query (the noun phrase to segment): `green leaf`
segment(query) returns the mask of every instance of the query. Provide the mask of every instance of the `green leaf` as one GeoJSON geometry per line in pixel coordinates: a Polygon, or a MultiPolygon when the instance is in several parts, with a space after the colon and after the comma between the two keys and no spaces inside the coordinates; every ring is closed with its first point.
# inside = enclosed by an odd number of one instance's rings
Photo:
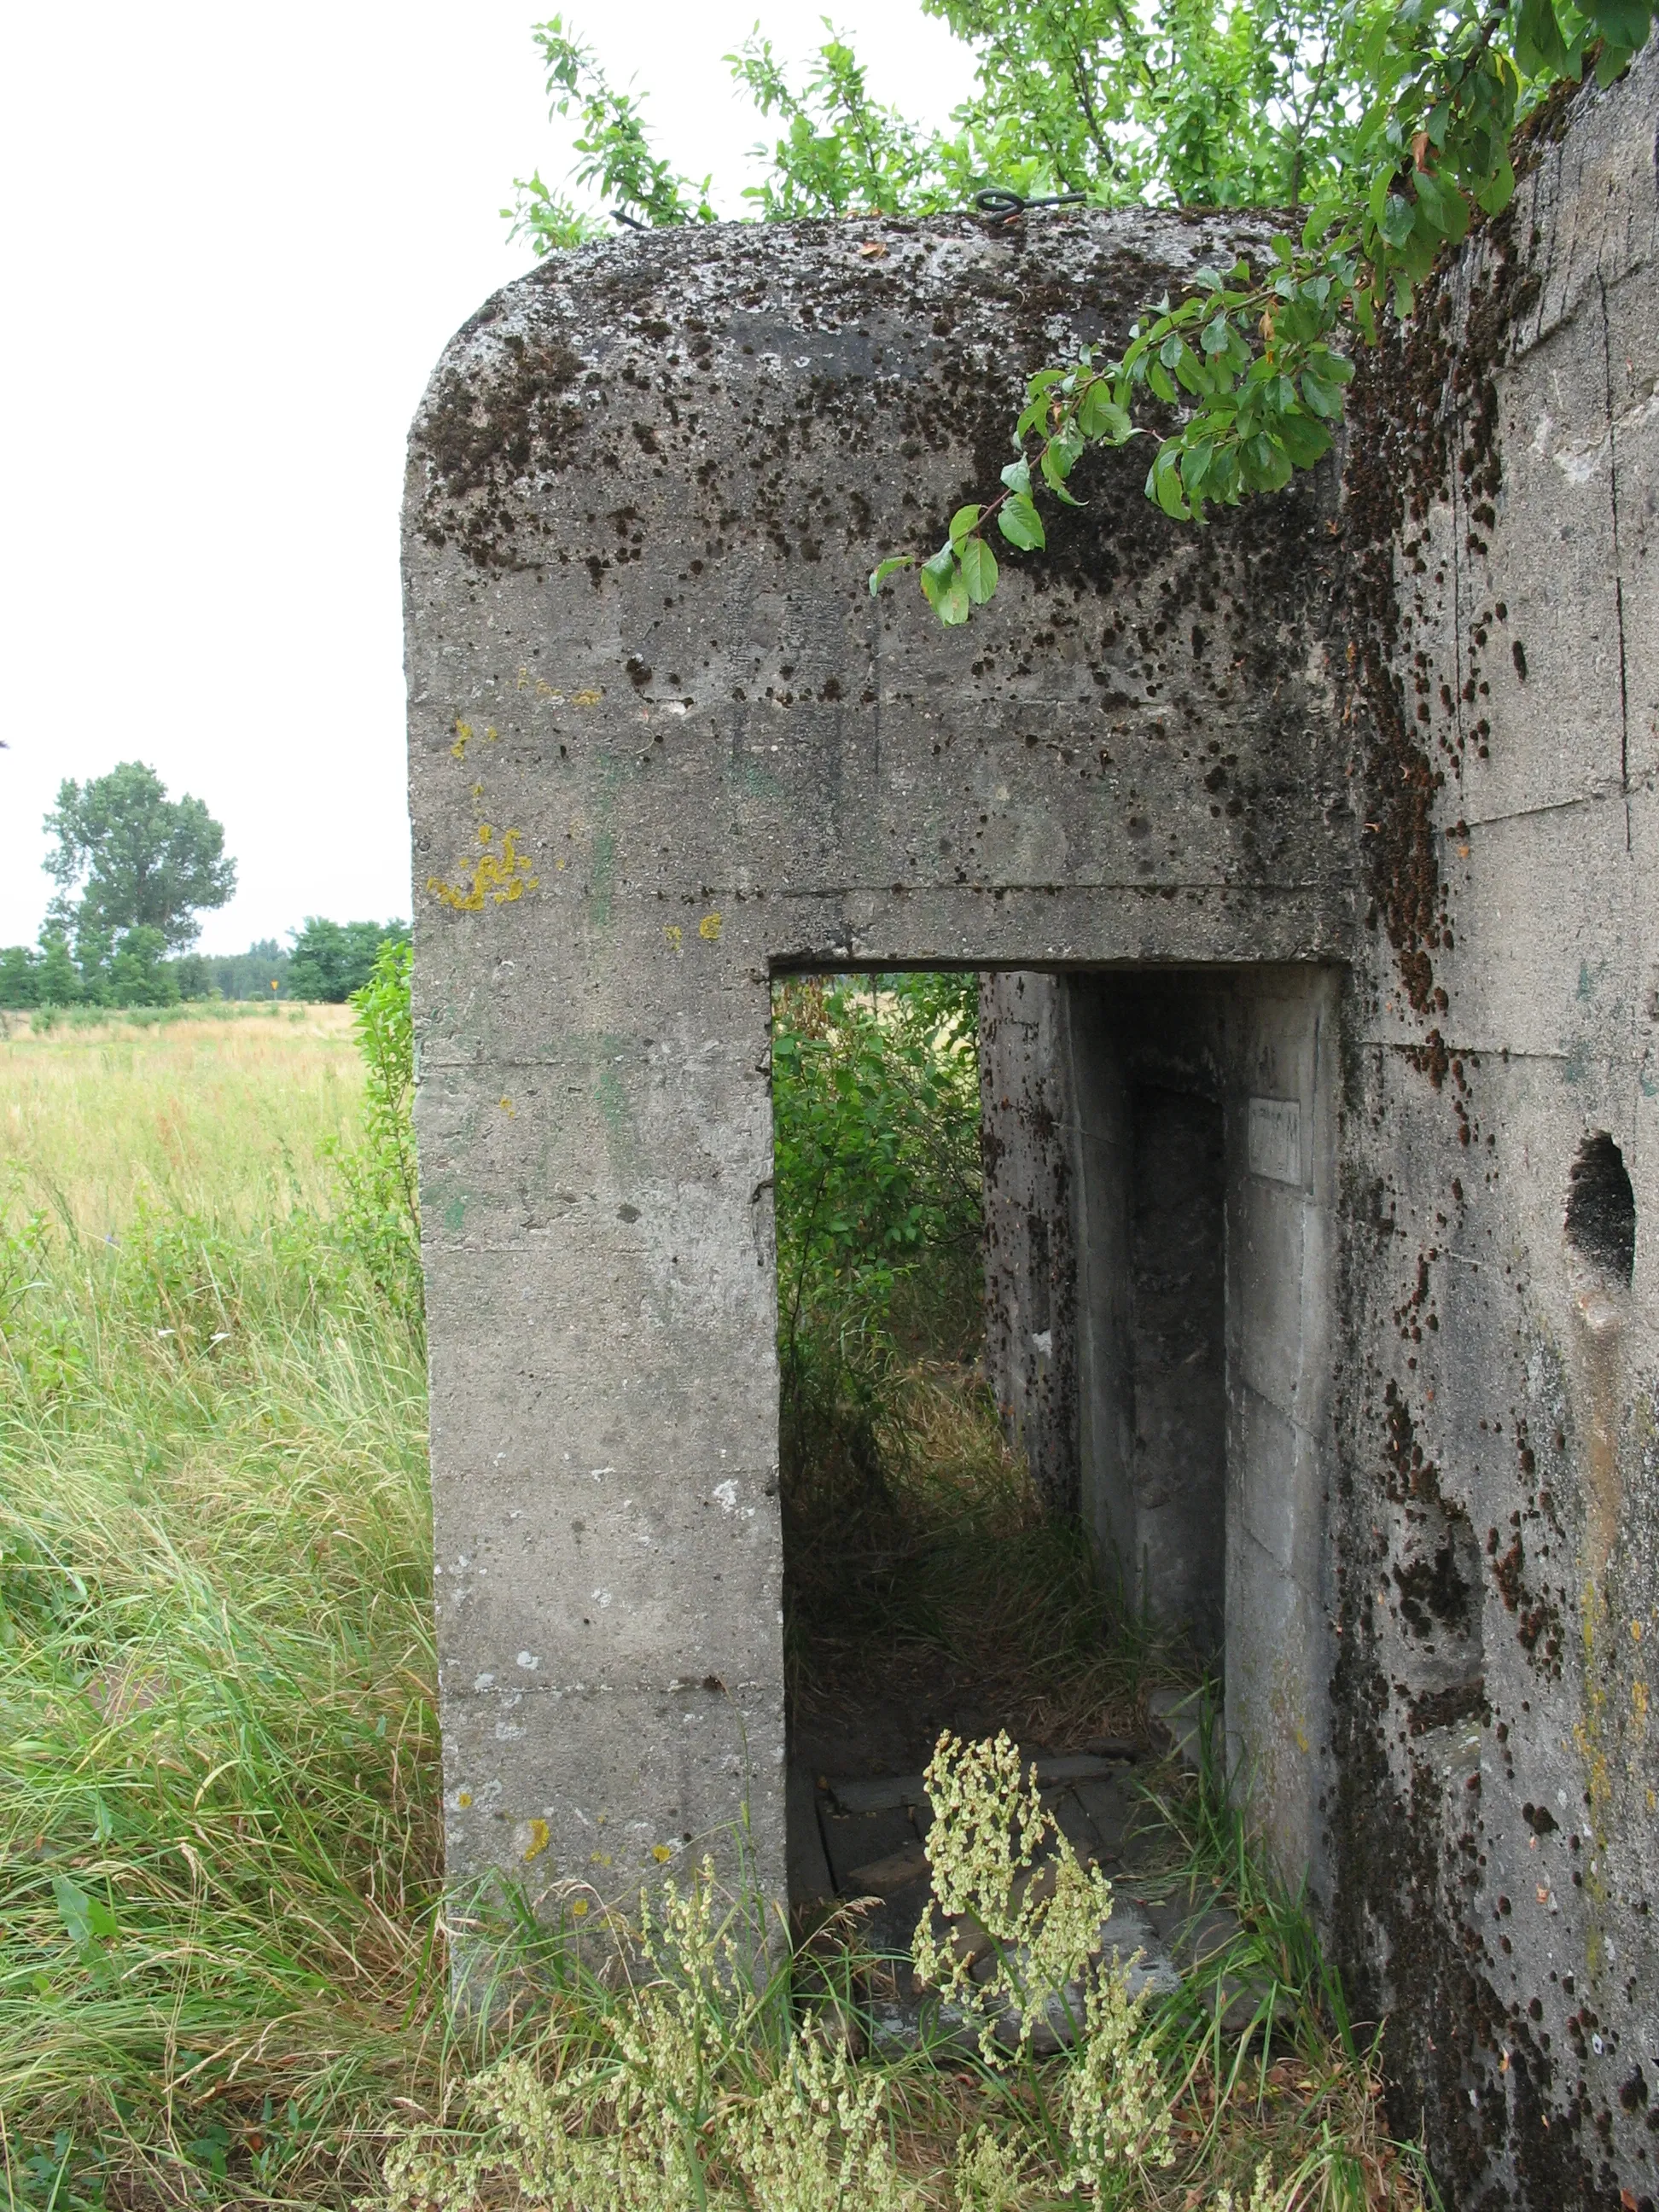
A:
{"type": "Polygon", "coordinates": [[[1211,439],[1200,438],[1186,446],[1182,454],[1180,465],[1182,485],[1188,501],[1193,503],[1195,511],[1214,458],[1214,447],[1211,439]]]}
{"type": "Polygon", "coordinates": [[[1000,473],[1000,481],[1014,493],[1029,495],[1030,489],[1030,467],[1025,459],[1022,458],[1004,466],[1000,473]]]}
{"type": "Polygon", "coordinates": [[[1161,449],[1153,464],[1147,480],[1147,491],[1166,514],[1176,520],[1189,520],[1189,510],[1183,495],[1179,469],[1179,448],[1172,442],[1161,449]]]}
{"type": "Polygon", "coordinates": [[[1416,210],[1413,204],[1396,193],[1388,192],[1383,201],[1382,210],[1377,217],[1378,227],[1387,242],[1395,247],[1403,246],[1411,235],[1416,223],[1416,210]]]}
{"type": "Polygon", "coordinates": [[[1307,415],[1297,413],[1283,414],[1273,426],[1273,432],[1293,465],[1299,469],[1309,469],[1330,447],[1331,435],[1323,425],[1307,415]]]}
{"type": "Polygon", "coordinates": [[[1583,0],[1583,11],[1607,45],[1623,49],[1626,59],[1646,43],[1651,24],[1652,9],[1649,0],[1583,0]]]}
{"type": "Polygon", "coordinates": [[[1158,361],[1155,360],[1149,364],[1147,370],[1147,383],[1157,397],[1167,403],[1173,403],[1176,396],[1175,388],[1165,369],[1158,361]]]}
{"type": "Polygon", "coordinates": [[[1557,75],[1567,75],[1570,69],[1568,51],[1552,0],[1522,0],[1516,38],[1516,57],[1521,68],[1529,76],[1546,70],[1557,75]]]}
{"type": "Polygon", "coordinates": [[[1133,421],[1125,409],[1114,402],[1104,380],[1093,383],[1085,392],[1080,404],[1079,423],[1084,435],[1091,441],[1120,446],[1133,434],[1133,421]]]}
{"type": "Polygon", "coordinates": [[[1301,395],[1307,406],[1316,415],[1330,420],[1340,420],[1344,408],[1340,386],[1326,382],[1310,371],[1304,371],[1300,380],[1301,395]]]}
{"type": "Polygon", "coordinates": [[[869,591],[872,597],[878,594],[883,583],[891,575],[915,565],[915,556],[910,555],[886,557],[871,572],[868,580],[869,591]]]}
{"type": "Polygon", "coordinates": [[[1074,457],[1067,447],[1056,441],[1052,441],[1043,448],[1040,459],[1041,471],[1046,484],[1064,503],[1076,507],[1083,504],[1069,493],[1065,480],[1070,471],[1074,457]]]}
{"type": "Polygon", "coordinates": [[[961,568],[969,598],[973,605],[983,605],[990,599],[995,592],[998,578],[998,566],[988,544],[981,537],[975,535],[967,538],[959,548],[961,568]]]}
{"type": "Polygon", "coordinates": [[[1031,498],[1026,494],[1017,494],[999,510],[997,520],[1001,532],[1011,543],[1022,550],[1042,550],[1046,544],[1046,538],[1041,517],[1031,498]]]}
{"type": "Polygon", "coordinates": [[[958,563],[954,548],[948,544],[922,564],[920,574],[921,588],[930,605],[938,609],[941,597],[958,571],[958,563]]]}
{"type": "Polygon", "coordinates": [[[1448,186],[1436,173],[1419,169],[1415,173],[1413,181],[1419,217],[1428,224],[1441,237],[1450,236],[1453,204],[1462,200],[1455,187],[1448,186]]]}
{"type": "Polygon", "coordinates": [[[1211,388],[1210,380],[1199,356],[1188,346],[1183,343],[1176,366],[1177,375],[1182,386],[1194,396],[1206,396],[1211,388]]]}
{"type": "Polygon", "coordinates": [[[933,603],[940,620],[948,626],[957,626],[969,621],[972,603],[963,568],[957,565],[949,581],[933,603]]]}
{"type": "Polygon", "coordinates": [[[1340,218],[1340,204],[1331,198],[1320,198],[1313,206],[1304,226],[1301,242],[1304,251],[1310,252],[1340,218]]]}
{"type": "Polygon", "coordinates": [[[119,1936],[118,1923],[108,1908],[64,1875],[52,1876],[53,1893],[60,1920],[76,1948],[84,1948],[94,1940],[113,1940],[119,1936]]]}
{"type": "Polygon", "coordinates": [[[1514,193],[1516,184],[1515,171],[1508,153],[1504,151],[1491,175],[1475,196],[1483,212],[1490,216],[1500,212],[1509,203],[1514,193]]]}
{"type": "Polygon", "coordinates": [[[949,539],[954,547],[977,526],[982,509],[979,504],[963,505],[952,516],[949,526],[949,539]]]}

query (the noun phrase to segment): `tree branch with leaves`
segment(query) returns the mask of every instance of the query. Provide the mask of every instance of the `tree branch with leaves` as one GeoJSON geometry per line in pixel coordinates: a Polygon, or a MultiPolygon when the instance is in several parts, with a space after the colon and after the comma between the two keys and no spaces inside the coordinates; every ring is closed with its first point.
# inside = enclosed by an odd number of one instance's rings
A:
{"type": "Polygon", "coordinates": [[[1516,190],[1510,142],[1518,118],[1553,82],[1577,79],[1592,60],[1600,82],[1611,82],[1650,34],[1649,0],[1527,0],[1448,6],[1405,0],[1372,24],[1363,57],[1375,98],[1357,133],[1352,159],[1325,187],[1299,232],[1273,236],[1267,267],[1241,259],[1225,272],[1200,268],[1180,300],[1165,295],[1135,322],[1121,356],[1103,359],[1097,347],[1030,377],[1000,493],[956,511],[943,544],[931,556],[891,556],[871,572],[872,594],[897,572],[916,566],[923,594],[946,625],[962,624],[995,592],[1000,571],[986,533],[990,523],[1017,551],[1041,550],[1046,540],[1039,496],[1076,507],[1069,480],[1086,451],[1151,434],[1138,418],[1151,403],[1183,410],[1179,424],[1159,438],[1145,480],[1146,495],[1172,519],[1202,522],[1207,507],[1279,489],[1330,449],[1358,345],[1375,345],[1388,318],[1404,322],[1442,252],[1462,244],[1476,216],[1500,213],[1516,190]]]}
{"type": "MultiPolygon", "coordinates": [[[[1190,208],[1302,205],[1261,261],[1198,270],[1183,293],[1146,303],[1118,356],[1094,344],[1030,376],[999,488],[957,510],[933,555],[894,554],[870,574],[872,592],[908,568],[942,621],[958,625],[995,592],[1000,572],[993,544],[1025,554],[1045,546],[1044,505],[1079,505],[1071,479],[1088,451],[1154,438],[1145,492],[1172,520],[1202,522],[1208,509],[1279,489],[1329,451],[1359,349],[1412,316],[1417,291],[1442,255],[1513,197],[1513,131],[1553,85],[1594,70],[1610,83],[1650,36],[1653,0],[1157,0],[1143,11],[1115,0],[921,0],[977,57],[977,88],[945,132],[925,133],[873,100],[851,46],[831,33],[799,89],[759,31],[727,62],[763,114],[782,122],[763,183],[745,191],[768,219],[938,212],[994,184],[1030,197],[1076,191],[1092,204],[1174,204],[1190,208]],[[1152,410],[1180,411],[1173,428],[1148,422],[1152,410]]],[[[651,152],[639,98],[614,91],[588,50],[555,17],[537,28],[554,113],[579,116],[577,184],[599,190],[623,221],[652,227],[713,219],[708,179],[695,186],[651,152]]],[[[520,186],[514,228],[544,252],[596,234],[594,221],[547,189],[538,174],[520,186]]]]}

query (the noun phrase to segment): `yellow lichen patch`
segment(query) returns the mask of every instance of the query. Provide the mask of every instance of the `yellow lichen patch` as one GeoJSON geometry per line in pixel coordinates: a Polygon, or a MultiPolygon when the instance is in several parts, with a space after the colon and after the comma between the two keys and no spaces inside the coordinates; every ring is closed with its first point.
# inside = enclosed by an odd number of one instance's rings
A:
{"type": "Polygon", "coordinates": [[[516,1109],[509,1097],[504,1096],[498,1102],[500,1109],[510,1118],[516,1118],[516,1109]]]}
{"type": "Polygon", "coordinates": [[[532,1862],[547,1850],[550,1839],[550,1833],[547,1820],[538,1816],[531,1819],[526,1825],[528,1831],[528,1843],[522,1851],[522,1858],[526,1863],[532,1862]]]}
{"type": "Polygon", "coordinates": [[[1644,1728],[1647,1716],[1649,1698],[1647,1684],[1638,1677],[1632,1685],[1632,1704],[1634,1720],[1638,1729],[1644,1728]]]}
{"type": "Polygon", "coordinates": [[[674,1856],[672,1847],[661,1844],[653,1846],[652,1856],[654,1861],[659,1864],[666,1863],[674,1856]]]}
{"type": "Polygon", "coordinates": [[[671,923],[664,926],[664,936],[669,950],[676,955],[683,951],[683,930],[680,925],[671,923]]]}
{"type": "MultiPolygon", "coordinates": [[[[477,832],[482,853],[471,865],[471,880],[453,884],[434,877],[428,878],[427,890],[457,911],[482,909],[487,902],[501,903],[518,901],[525,890],[537,889],[539,882],[528,860],[518,851],[519,831],[510,829],[503,833],[499,850],[492,849],[493,826],[481,823],[477,832]]],[[[465,878],[468,864],[457,862],[457,877],[465,878]]]]}
{"type": "Polygon", "coordinates": [[[539,677],[532,677],[527,666],[521,665],[518,671],[516,687],[520,692],[531,692],[539,700],[556,704],[564,704],[564,695],[539,677]]]}
{"type": "Polygon", "coordinates": [[[719,941],[722,927],[722,915],[715,911],[705,915],[699,922],[698,932],[700,937],[710,942],[719,941]]]}
{"type": "Polygon", "coordinates": [[[599,704],[604,696],[602,689],[590,689],[580,690],[571,695],[570,703],[581,708],[599,704]]]}
{"type": "Polygon", "coordinates": [[[588,1899],[578,1898],[573,1901],[571,1908],[573,1916],[579,1918],[586,1917],[588,1910],[588,1899]]]}
{"type": "Polygon", "coordinates": [[[472,1793],[469,1790],[463,1789],[457,1793],[456,1804],[459,1809],[468,1809],[474,1802],[472,1793]]]}
{"type": "Polygon", "coordinates": [[[452,757],[458,760],[464,760],[467,745],[474,734],[471,726],[458,718],[454,725],[455,740],[451,748],[452,757]]]}

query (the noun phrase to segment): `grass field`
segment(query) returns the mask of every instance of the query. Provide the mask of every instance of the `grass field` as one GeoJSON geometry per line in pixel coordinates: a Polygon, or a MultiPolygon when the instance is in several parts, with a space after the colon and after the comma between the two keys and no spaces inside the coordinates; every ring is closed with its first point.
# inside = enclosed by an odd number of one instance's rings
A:
{"type": "Polygon", "coordinates": [[[35,1028],[26,1015],[0,1016],[0,1191],[15,1227],[20,1206],[43,1206],[86,1236],[114,1234],[145,1205],[246,1227],[299,1205],[315,1208],[327,1201],[324,1147],[351,1129],[362,1084],[347,1006],[258,1006],[176,1011],[140,1022],[116,1014],[35,1028]]]}
{"type": "MultiPolygon", "coordinates": [[[[1196,1875],[1240,1905],[1253,1973],[1282,2021],[1273,2044],[1224,2038],[1196,2005],[1141,2024],[1174,2153],[1168,2167],[1121,2146],[1104,2179],[1082,2181],[1062,2124],[1079,2061],[989,2070],[969,2057],[852,2065],[833,2038],[792,2041],[791,1968],[750,1991],[705,1960],[693,1919],[666,1943],[654,1990],[597,1977],[550,1936],[520,1931],[515,2004],[486,2031],[446,2011],[422,1358],[336,1228],[331,1145],[350,1142],[362,1085],[345,1010],[284,1009],[9,1032],[0,1050],[0,2207],[274,2205],[820,2206],[883,2212],[909,2203],[1006,2212],[1079,2202],[1164,2207],[1302,2205],[1417,2206],[1412,2169],[1382,2139],[1372,2070],[1346,2035],[1305,1922],[1261,1876],[1234,1816],[1191,1790],[1171,1808],[1196,1875]]],[[[853,1971],[832,1942],[794,1981],[795,1995],[853,1971]]]]}

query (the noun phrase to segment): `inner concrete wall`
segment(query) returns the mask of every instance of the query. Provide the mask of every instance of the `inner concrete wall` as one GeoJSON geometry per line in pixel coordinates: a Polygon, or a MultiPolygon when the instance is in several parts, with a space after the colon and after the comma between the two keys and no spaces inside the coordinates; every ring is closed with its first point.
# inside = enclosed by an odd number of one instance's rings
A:
{"type": "Polygon", "coordinates": [[[993,1217],[1004,1271],[1048,1238],[1017,1389],[1074,1438],[1053,1495],[1082,1504],[1083,1471],[1153,1531],[1151,1474],[1119,1376],[1152,1362],[1147,1225],[1108,1167],[1135,1139],[1135,1082],[1223,1109],[1229,1726],[1281,1857],[1304,1842],[1314,1905],[1359,2018],[1385,2018],[1395,2125],[1424,2130],[1449,2204],[1601,2207],[1654,2196],[1659,2058],[1650,1655],[1659,1628],[1659,641],[1654,57],[1534,137],[1513,211],[1481,229],[1356,388],[1345,465],[1194,532],[1142,500],[1143,455],[1091,458],[1041,561],[1017,561],[968,636],[940,631],[911,584],[864,590],[880,553],[936,544],[940,519],[993,481],[1024,375],[1074,343],[1121,344],[1138,306],[1220,256],[1265,255],[1269,224],[1242,215],[1053,210],[990,230],[969,217],[653,233],[555,258],[483,307],[442,358],[411,438],[405,557],[421,1151],[448,1870],[456,1888],[510,1877],[552,1911],[574,1882],[625,1898],[707,1837],[771,1899],[784,1894],[783,1745],[768,1054],[770,979],[790,968],[956,966],[1061,979],[1085,1000],[1188,975],[1188,1006],[1109,1033],[1222,1042],[1138,1077],[1068,1012],[1062,1036],[1108,1063],[1064,1104],[1075,1132],[993,1217]],[[1607,1147],[1630,1182],[1633,1226],[1594,1235],[1588,1188],[1618,1194],[1607,1147]],[[1053,1178],[1085,1164],[1083,1211],[1053,1178]]]}
{"type": "Polygon", "coordinates": [[[1318,1800],[1327,1780],[1329,1581],[1327,1504],[1337,1458],[1328,1387],[1339,1324],[1333,1267],[1341,973],[1323,966],[987,978],[981,985],[981,1056],[990,1229],[997,1256],[988,1311],[988,1362],[1012,1437],[1024,1446],[1044,1495],[1073,1496],[1128,1606],[1187,1639],[1224,1676],[1230,1759],[1251,1789],[1291,1880],[1323,1857],[1318,1800]],[[1055,1193],[1056,1224],[1042,1241],[1018,1238],[1034,1191],[1055,1193]],[[1073,1345],[1034,1326],[1041,1310],[1075,1316],[1073,1345]]]}

